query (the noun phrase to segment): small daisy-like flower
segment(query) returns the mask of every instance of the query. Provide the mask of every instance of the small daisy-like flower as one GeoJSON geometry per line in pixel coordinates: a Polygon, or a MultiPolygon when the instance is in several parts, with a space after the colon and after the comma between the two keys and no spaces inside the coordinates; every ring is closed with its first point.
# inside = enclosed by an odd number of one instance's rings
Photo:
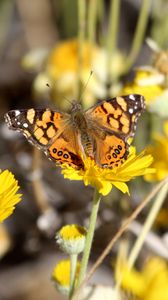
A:
{"type": "Polygon", "coordinates": [[[147,168],[152,164],[153,159],[151,155],[146,155],[144,151],[137,155],[135,154],[135,150],[132,146],[130,152],[128,159],[121,165],[112,169],[104,168],[100,168],[95,162],[95,161],[89,158],[84,159],[84,169],[76,170],[71,167],[63,165],[62,173],[64,177],[72,180],[82,180],[86,186],[91,185],[97,189],[99,193],[105,196],[111,191],[113,185],[124,193],[129,193],[128,187],[126,183],[135,177],[144,175],[149,173],[153,173],[155,170],[151,168],[147,168]]]}
{"type": "Polygon", "coordinates": [[[85,244],[85,241],[87,232],[85,228],[76,224],[71,224],[73,225],[69,225],[63,226],[56,236],[57,243],[58,243],[61,249],[65,252],[70,255],[73,254],[78,254],[82,252],[84,248],[85,244]]]}
{"type": "MultiPolygon", "coordinates": [[[[70,269],[71,267],[70,260],[63,260],[59,262],[55,267],[52,274],[52,279],[54,282],[58,291],[62,293],[63,294],[67,295],[69,294],[70,286],[70,269]]],[[[77,279],[79,274],[80,268],[80,264],[78,261],[76,271],[76,279],[77,279]]]]}
{"type": "Polygon", "coordinates": [[[21,194],[17,194],[18,188],[19,190],[18,182],[14,177],[14,175],[10,172],[7,170],[6,170],[1,173],[0,174],[0,222],[2,222],[13,213],[16,204],[21,201],[21,194]]]}
{"type": "Polygon", "coordinates": [[[133,295],[138,296],[138,299],[143,300],[167,300],[168,298],[168,267],[166,262],[162,259],[156,257],[152,257],[149,261],[148,260],[141,271],[138,271],[134,269],[129,270],[129,269],[125,264],[123,267],[121,271],[122,276],[121,278],[122,282],[121,284],[122,288],[128,292],[131,292],[133,295]]]}

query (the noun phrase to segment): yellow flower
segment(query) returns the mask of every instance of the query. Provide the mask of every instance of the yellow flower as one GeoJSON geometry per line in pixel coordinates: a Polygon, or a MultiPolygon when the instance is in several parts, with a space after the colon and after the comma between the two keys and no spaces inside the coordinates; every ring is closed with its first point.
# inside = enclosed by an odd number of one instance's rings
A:
{"type": "MultiPolygon", "coordinates": [[[[69,291],[70,283],[70,266],[71,268],[70,260],[63,260],[59,262],[55,267],[52,274],[52,279],[56,285],[57,289],[62,293],[68,295],[69,291]]],[[[78,261],[76,271],[76,277],[77,279],[79,274],[80,268],[80,264],[78,261]]]]}
{"type": "MultiPolygon", "coordinates": [[[[35,80],[34,85],[34,89],[36,93],[40,95],[46,91],[48,92],[48,88],[46,87],[46,83],[49,83],[51,90],[51,97],[53,101],[57,103],[61,108],[67,108],[68,104],[68,101],[65,101],[65,97],[70,100],[74,100],[74,95],[77,95],[78,81],[78,43],[76,39],[72,39],[61,42],[55,47],[51,51],[47,58],[43,71],[39,73],[35,80]]],[[[85,108],[90,106],[94,104],[98,97],[102,99],[105,95],[106,91],[105,85],[102,81],[99,75],[95,70],[94,66],[103,59],[103,55],[100,49],[96,46],[91,46],[86,40],[83,46],[82,56],[81,77],[81,82],[84,87],[88,79],[91,70],[94,70],[91,80],[88,85],[83,96],[83,105],[85,108]]]]}
{"type": "Polygon", "coordinates": [[[107,195],[111,190],[113,185],[124,193],[129,193],[128,187],[126,183],[135,177],[143,175],[154,172],[154,169],[148,168],[153,160],[152,155],[145,155],[144,151],[137,155],[136,156],[135,152],[132,147],[128,158],[123,164],[113,169],[101,168],[95,164],[94,160],[88,158],[84,159],[84,169],[76,170],[71,167],[67,166],[63,166],[62,173],[64,177],[72,180],[83,180],[85,185],[91,185],[97,188],[98,192],[103,195],[107,195]]]}
{"type": "Polygon", "coordinates": [[[147,106],[152,104],[165,92],[165,88],[162,86],[163,76],[154,69],[149,70],[137,69],[135,75],[134,80],[131,82],[125,85],[120,92],[121,95],[125,95],[134,93],[141,94],[145,97],[147,106]]]}
{"type": "MultiPolygon", "coordinates": [[[[59,76],[60,78],[60,73],[63,74],[68,71],[73,71],[77,72],[78,66],[78,44],[77,40],[73,40],[65,41],[59,44],[52,50],[48,58],[47,67],[47,69],[54,79],[58,79],[59,76]]],[[[91,51],[95,51],[92,53],[96,54],[97,50],[95,46],[92,50],[90,44],[86,42],[85,42],[82,55],[83,65],[86,68],[90,68],[91,58],[91,51]]]]}
{"type": "Polygon", "coordinates": [[[56,238],[57,242],[60,246],[60,248],[68,254],[70,255],[73,254],[78,254],[82,252],[84,248],[87,231],[83,226],[80,226],[76,224],[70,224],[72,225],[67,225],[62,227],[60,231],[57,233],[56,238]]]}
{"type": "Polygon", "coordinates": [[[168,266],[166,262],[162,259],[155,257],[154,256],[147,264],[144,268],[143,271],[143,275],[145,279],[147,286],[146,290],[144,294],[144,300],[164,300],[168,299],[168,266]]]}
{"type": "Polygon", "coordinates": [[[21,201],[21,194],[16,194],[19,188],[18,183],[19,182],[15,179],[13,174],[7,170],[4,170],[0,175],[0,222],[2,222],[3,221],[13,213],[16,204],[21,201]]]}
{"type": "MultiPolygon", "coordinates": [[[[34,89],[36,94],[40,96],[50,92],[46,84],[47,83],[50,85],[51,99],[55,102],[62,108],[66,108],[69,103],[65,101],[65,97],[70,100],[73,100],[78,91],[78,56],[79,52],[77,39],[71,39],[59,43],[48,53],[45,51],[39,50],[39,57],[37,57],[37,52],[26,55],[23,61],[23,65],[27,70],[34,66],[39,72],[39,65],[41,62],[41,69],[34,81],[34,89]],[[44,58],[43,65],[42,64],[42,58],[44,58]]],[[[93,69],[93,74],[89,83],[82,96],[84,109],[92,105],[99,99],[106,97],[107,59],[108,58],[106,50],[95,45],[92,45],[85,41],[82,47],[82,61],[80,78],[82,86],[85,86],[91,71],[93,69]]],[[[124,57],[120,52],[116,52],[110,66],[111,77],[114,79],[122,72],[124,64],[124,57]]]]}
{"type": "Polygon", "coordinates": [[[144,280],[140,272],[139,272],[135,269],[130,270],[126,264],[125,263],[122,267],[121,272],[121,277],[119,277],[122,281],[121,285],[124,290],[124,291],[131,292],[131,294],[132,294],[137,297],[141,297],[141,294],[142,296],[145,290],[145,287],[144,280]]]}
{"type": "Polygon", "coordinates": [[[149,146],[147,150],[147,153],[152,155],[154,159],[152,165],[151,165],[154,169],[155,167],[156,172],[152,174],[145,174],[145,179],[148,181],[159,181],[163,179],[167,176],[168,176],[168,139],[166,136],[160,135],[158,133],[158,135],[154,137],[154,145],[149,146]]]}
{"type": "Polygon", "coordinates": [[[122,281],[121,285],[126,291],[130,291],[141,300],[167,300],[168,298],[168,266],[166,262],[162,259],[155,257],[153,257],[145,264],[142,270],[143,271],[136,271],[135,269],[129,270],[127,266],[125,265],[123,266],[122,271],[122,281]]]}

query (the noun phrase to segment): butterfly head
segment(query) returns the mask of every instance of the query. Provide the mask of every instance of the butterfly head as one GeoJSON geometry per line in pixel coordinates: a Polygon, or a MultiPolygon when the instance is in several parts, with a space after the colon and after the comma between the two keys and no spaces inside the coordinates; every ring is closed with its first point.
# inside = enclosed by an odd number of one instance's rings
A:
{"type": "Polygon", "coordinates": [[[82,111],[82,105],[78,102],[75,100],[72,101],[71,112],[74,113],[72,112],[77,112],[80,111],[78,112],[82,111]]]}

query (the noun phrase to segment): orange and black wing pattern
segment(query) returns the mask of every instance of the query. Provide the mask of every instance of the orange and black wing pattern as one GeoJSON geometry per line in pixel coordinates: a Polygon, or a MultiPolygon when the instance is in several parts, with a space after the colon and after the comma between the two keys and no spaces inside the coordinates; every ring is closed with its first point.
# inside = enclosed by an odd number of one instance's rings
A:
{"type": "Polygon", "coordinates": [[[57,164],[62,164],[66,163],[76,168],[81,168],[83,165],[82,161],[79,155],[79,151],[78,146],[75,135],[69,121],[70,118],[68,114],[52,111],[49,109],[24,109],[22,110],[14,110],[10,111],[5,115],[5,119],[10,129],[16,130],[23,133],[23,134],[28,140],[31,143],[41,150],[52,160],[57,164]]]}
{"type": "Polygon", "coordinates": [[[36,146],[43,149],[48,146],[51,142],[55,138],[62,127],[64,116],[64,115],[58,112],[55,112],[48,109],[33,109],[14,110],[10,111],[5,115],[5,119],[7,123],[9,128],[15,130],[22,132],[29,141],[36,146]]]}
{"type": "Polygon", "coordinates": [[[93,128],[90,133],[95,141],[95,162],[102,167],[112,168],[117,167],[126,159],[129,153],[129,145],[127,141],[129,137],[133,137],[134,133],[135,133],[137,121],[145,107],[144,101],[144,97],[136,94],[118,97],[102,102],[86,111],[90,124],[93,124],[93,128]]]}
{"type": "Polygon", "coordinates": [[[95,122],[101,127],[108,131],[112,131],[119,134],[121,136],[126,140],[134,135],[136,128],[137,121],[142,112],[145,108],[144,98],[142,95],[134,94],[123,96],[118,96],[118,97],[103,101],[99,104],[93,107],[86,111],[86,114],[95,122]]]}

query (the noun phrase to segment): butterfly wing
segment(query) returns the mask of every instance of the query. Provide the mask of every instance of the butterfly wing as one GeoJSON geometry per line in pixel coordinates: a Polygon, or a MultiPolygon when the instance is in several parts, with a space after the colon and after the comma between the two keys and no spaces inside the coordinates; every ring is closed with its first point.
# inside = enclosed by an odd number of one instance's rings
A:
{"type": "Polygon", "coordinates": [[[45,152],[48,157],[58,164],[66,163],[75,167],[76,168],[81,168],[83,164],[81,159],[80,159],[78,146],[76,134],[70,123],[70,115],[68,114],[62,113],[48,109],[30,109],[26,110],[14,110],[10,111],[5,115],[5,119],[10,129],[16,130],[21,132],[27,137],[28,141],[40,149],[45,152]]]}
{"type": "Polygon", "coordinates": [[[133,136],[135,132],[136,128],[137,121],[145,107],[144,100],[144,96],[136,94],[131,94],[133,95],[121,96],[105,101],[103,101],[99,104],[93,107],[86,111],[86,116],[99,126],[103,127],[107,131],[112,131],[117,133],[121,135],[127,139],[133,136]]]}
{"type": "Polygon", "coordinates": [[[80,154],[82,151],[79,146],[78,142],[78,134],[75,130],[71,125],[72,124],[68,124],[65,129],[60,135],[51,145],[45,152],[50,158],[58,164],[62,164],[65,163],[72,167],[76,169],[80,169],[84,168],[84,165],[82,160],[80,156],[80,154]]]}
{"type": "Polygon", "coordinates": [[[92,135],[95,142],[95,159],[97,163],[101,166],[111,168],[120,164],[127,158],[128,154],[128,150],[129,146],[127,141],[129,137],[133,137],[134,133],[135,133],[137,121],[142,112],[145,107],[144,101],[144,97],[140,95],[135,94],[115,98],[102,102],[86,111],[86,114],[88,121],[90,129],[90,135],[92,135]]]}

